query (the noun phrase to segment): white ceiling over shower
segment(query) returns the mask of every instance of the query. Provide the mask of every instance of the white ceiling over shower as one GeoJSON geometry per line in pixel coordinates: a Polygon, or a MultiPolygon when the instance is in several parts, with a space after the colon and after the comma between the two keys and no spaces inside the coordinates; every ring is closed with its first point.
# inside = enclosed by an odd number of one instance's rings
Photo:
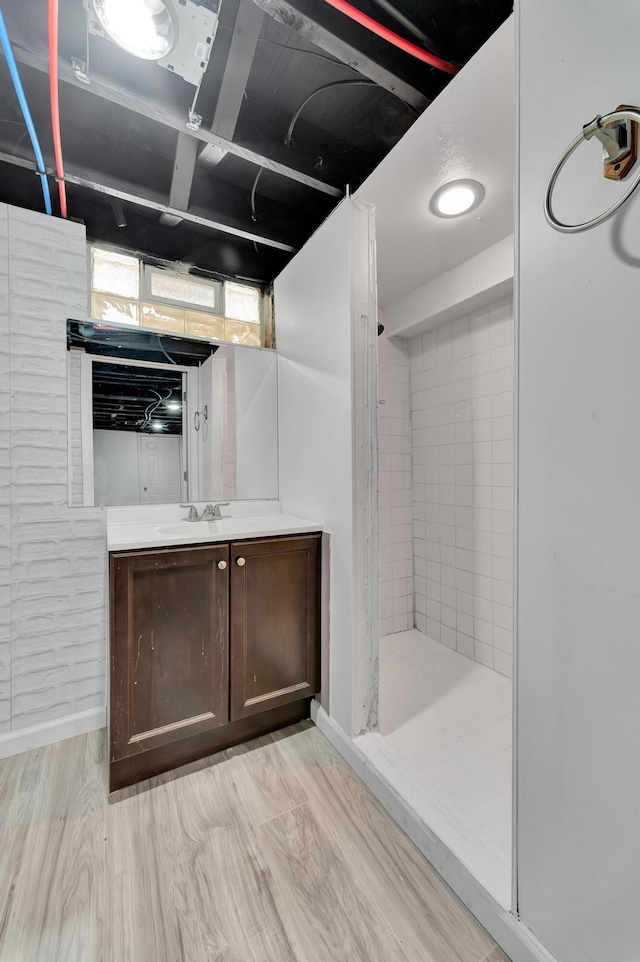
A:
{"type": "Polygon", "coordinates": [[[514,77],[514,29],[512,16],[486,43],[400,141],[355,194],[355,198],[376,205],[379,304],[382,308],[471,258],[513,232],[514,77]],[[481,181],[487,193],[481,205],[470,214],[447,220],[436,216],[428,208],[433,193],[446,182],[465,178],[481,181]]]}

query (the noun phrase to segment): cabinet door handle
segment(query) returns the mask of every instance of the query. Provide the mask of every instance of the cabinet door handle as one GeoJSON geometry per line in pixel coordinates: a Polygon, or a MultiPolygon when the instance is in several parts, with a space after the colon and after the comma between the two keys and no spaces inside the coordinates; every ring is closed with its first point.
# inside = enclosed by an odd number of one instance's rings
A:
{"type": "Polygon", "coordinates": [[[246,559],[243,557],[239,557],[236,559],[236,563],[239,567],[243,567],[246,563],[246,559]]]}
{"type": "Polygon", "coordinates": [[[227,568],[227,562],[223,560],[220,560],[217,565],[220,570],[223,570],[227,568]]]}

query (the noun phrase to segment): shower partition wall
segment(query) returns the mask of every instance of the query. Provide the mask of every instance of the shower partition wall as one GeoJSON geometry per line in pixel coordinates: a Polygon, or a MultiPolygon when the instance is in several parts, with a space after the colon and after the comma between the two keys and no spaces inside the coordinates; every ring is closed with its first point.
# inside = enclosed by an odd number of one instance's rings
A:
{"type": "Polygon", "coordinates": [[[416,627],[432,639],[509,677],[512,670],[513,566],[513,316],[511,298],[493,304],[468,316],[463,316],[411,341],[411,369],[415,602],[416,627]]]}

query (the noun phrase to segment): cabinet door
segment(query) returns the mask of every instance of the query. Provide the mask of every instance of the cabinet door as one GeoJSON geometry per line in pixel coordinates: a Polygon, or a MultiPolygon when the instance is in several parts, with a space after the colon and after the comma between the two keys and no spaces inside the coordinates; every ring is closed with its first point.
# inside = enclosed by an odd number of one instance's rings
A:
{"type": "Polygon", "coordinates": [[[320,675],[319,624],[320,534],[231,544],[231,721],[306,698],[318,692],[320,675]]]}
{"type": "Polygon", "coordinates": [[[196,547],[113,555],[111,562],[111,760],[143,752],[213,729],[228,722],[228,627],[229,545],[196,547]]]}

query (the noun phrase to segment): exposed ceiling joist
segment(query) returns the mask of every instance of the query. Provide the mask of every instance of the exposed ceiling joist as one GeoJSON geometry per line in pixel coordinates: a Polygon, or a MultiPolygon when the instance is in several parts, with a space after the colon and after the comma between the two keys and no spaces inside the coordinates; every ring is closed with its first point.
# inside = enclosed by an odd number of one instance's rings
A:
{"type": "MultiPolygon", "coordinates": [[[[250,0],[240,0],[232,37],[227,53],[226,63],[211,127],[212,133],[232,142],[264,17],[262,11],[250,0]]],[[[199,142],[185,133],[180,133],[178,140],[169,203],[175,208],[187,210],[198,156],[199,142]]],[[[227,150],[208,144],[205,148],[209,165],[214,167],[226,156],[227,150]]],[[[175,226],[179,221],[165,213],[160,219],[166,226],[175,226]]]]}
{"type": "Polygon", "coordinates": [[[277,21],[296,32],[309,41],[400,98],[420,111],[424,110],[430,102],[425,95],[361,52],[349,43],[328,30],[296,7],[295,0],[253,0],[262,10],[277,21]]]}
{"type": "Polygon", "coordinates": [[[232,39],[211,129],[213,133],[230,141],[233,139],[249,76],[261,30],[264,17],[263,13],[252,0],[240,0],[232,39]]]}
{"type": "MultiPolygon", "coordinates": [[[[186,119],[167,105],[148,99],[92,74],[89,85],[77,78],[71,67],[61,61],[59,65],[59,80],[69,84],[170,128],[221,149],[259,167],[266,169],[334,197],[343,197],[343,191],[302,172],[217,135],[203,128],[186,132],[186,119]]],[[[29,50],[25,45],[14,43],[14,53],[17,61],[41,72],[48,73],[49,68],[47,55],[29,50]]]]}
{"type": "MultiPolygon", "coordinates": [[[[179,133],[177,141],[175,159],[169,198],[169,206],[181,210],[187,210],[189,203],[199,146],[199,141],[185,133],[179,133]]],[[[159,219],[164,226],[175,226],[185,218],[164,212],[159,219]]]]}
{"type": "MultiPolygon", "coordinates": [[[[93,177],[100,176],[102,181],[107,180],[101,175],[93,175],[87,172],[76,172],[67,166],[65,170],[65,181],[69,184],[84,188],[133,205],[168,214],[208,229],[234,236],[272,248],[290,253],[295,252],[296,248],[272,238],[216,221],[192,211],[181,211],[168,206],[160,197],[154,198],[133,193],[128,185],[109,178],[110,183],[96,181],[93,177]]],[[[34,162],[0,151],[0,161],[30,170],[36,171],[36,166],[34,162]]],[[[53,168],[49,168],[49,173],[54,176],[53,168]]]]}

